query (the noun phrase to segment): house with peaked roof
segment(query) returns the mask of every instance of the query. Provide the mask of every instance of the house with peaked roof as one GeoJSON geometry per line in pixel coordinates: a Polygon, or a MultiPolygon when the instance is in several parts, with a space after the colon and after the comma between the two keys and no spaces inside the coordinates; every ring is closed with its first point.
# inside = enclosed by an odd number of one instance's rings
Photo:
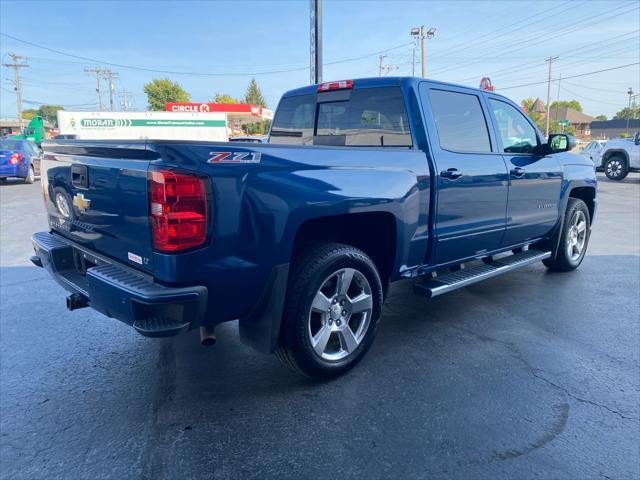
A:
{"type": "Polygon", "coordinates": [[[550,120],[555,122],[568,121],[575,131],[576,137],[583,139],[591,136],[591,130],[590,126],[594,118],[570,107],[565,106],[557,108],[551,108],[549,111],[550,120]]]}

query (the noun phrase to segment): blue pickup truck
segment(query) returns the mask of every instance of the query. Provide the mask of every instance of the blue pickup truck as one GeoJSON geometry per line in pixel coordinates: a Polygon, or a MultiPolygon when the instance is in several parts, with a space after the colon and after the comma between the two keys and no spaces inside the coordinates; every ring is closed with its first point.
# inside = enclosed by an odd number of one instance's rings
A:
{"type": "Polygon", "coordinates": [[[540,261],[556,272],[578,268],[585,255],[596,205],[596,180],[593,162],[568,152],[575,144],[568,135],[553,135],[546,140],[517,104],[495,93],[415,78],[372,78],[323,83],[286,92],[279,104],[267,144],[160,141],[60,141],[43,144],[42,183],[50,230],[33,235],[34,264],[48,269],[55,280],[71,293],[67,298],[68,309],[87,307],[124,322],[148,337],[164,337],[199,328],[203,344],[215,341],[215,325],[238,319],[241,340],[262,352],[275,353],[286,364],[313,378],[328,378],[344,373],[362,358],[374,340],[390,282],[411,278],[415,293],[428,298],[540,261]]]}

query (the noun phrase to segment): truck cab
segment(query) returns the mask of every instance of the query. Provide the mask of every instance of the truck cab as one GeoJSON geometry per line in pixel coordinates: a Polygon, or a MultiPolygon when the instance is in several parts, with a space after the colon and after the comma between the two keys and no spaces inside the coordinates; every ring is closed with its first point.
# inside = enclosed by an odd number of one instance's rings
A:
{"type": "Polygon", "coordinates": [[[215,325],[238,318],[241,340],[263,353],[276,352],[284,363],[311,377],[328,378],[348,371],[364,356],[375,336],[390,282],[411,279],[416,294],[430,298],[541,260],[549,268],[563,272],[577,268],[584,257],[596,208],[596,180],[592,162],[568,152],[576,143],[564,133],[545,138],[516,104],[499,94],[406,76],[337,81],[307,86],[285,93],[279,103],[267,144],[157,140],[137,141],[58,141],[45,144],[42,179],[50,231],[34,234],[34,264],[48,268],[55,279],[72,294],[66,299],[70,309],[89,307],[125,322],[144,335],[157,338],[199,328],[203,343],[211,341],[215,325]]]}

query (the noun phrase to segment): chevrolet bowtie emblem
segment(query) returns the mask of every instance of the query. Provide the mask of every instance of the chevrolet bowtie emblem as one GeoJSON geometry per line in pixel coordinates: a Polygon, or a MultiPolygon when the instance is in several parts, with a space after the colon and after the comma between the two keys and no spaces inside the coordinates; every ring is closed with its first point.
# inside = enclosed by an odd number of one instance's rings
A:
{"type": "Polygon", "coordinates": [[[85,199],[84,195],[80,193],[77,193],[73,198],[73,205],[77,207],[81,212],[85,212],[90,207],[91,201],[90,199],[85,199]]]}

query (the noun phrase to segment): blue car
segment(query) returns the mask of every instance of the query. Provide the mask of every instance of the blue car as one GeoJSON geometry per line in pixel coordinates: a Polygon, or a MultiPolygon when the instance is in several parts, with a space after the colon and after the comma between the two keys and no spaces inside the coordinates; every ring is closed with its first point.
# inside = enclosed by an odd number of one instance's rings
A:
{"type": "Polygon", "coordinates": [[[12,139],[0,139],[0,182],[4,182],[11,177],[23,179],[24,183],[33,184],[40,171],[41,152],[35,143],[26,140],[12,139]]]}

